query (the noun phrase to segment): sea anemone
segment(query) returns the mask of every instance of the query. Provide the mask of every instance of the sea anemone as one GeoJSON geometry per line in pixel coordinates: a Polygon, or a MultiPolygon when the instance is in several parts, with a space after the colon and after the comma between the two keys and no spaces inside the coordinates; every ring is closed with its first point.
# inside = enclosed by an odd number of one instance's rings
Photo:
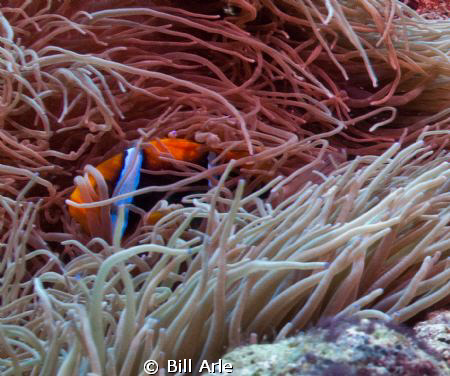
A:
{"type": "MultiPolygon", "coordinates": [[[[282,338],[326,318],[350,316],[373,317],[401,323],[449,299],[450,283],[449,181],[450,65],[448,54],[449,21],[424,18],[400,1],[272,0],[194,1],[98,1],[89,3],[66,1],[8,1],[3,2],[0,17],[1,120],[0,127],[0,302],[0,369],[4,375],[39,373],[45,375],[101,374],[142,375],[145,360],[157,360],[163,369],[166,359],[215,360],[227,349],[246,342],[282,338]],[[143,147],[166,136],[194,141],[217,153],[207,167],[163,157],[171,166],[161,171],[142,171],[156,181],[143,189],[111,197],[106,194],[104,176],[94,166],[131,146],[143,147]],[[122,236],[123,206],[113,233],[102,223],[98,234],[87,234],[69,214],[68,208],[103,208],[125,198],[164,191],[177,197],[188,188],[191,192],[178,201],[160,201],[156,207],[167,209],[155,224],[138,226],[133,232],[122,236]],[[89,191],[89,176],[96,180],[99,196],[92,203],[66,201],[75,188],[85,183],[89,191]],[[157,184],[161,174],[180,177],[170,185],[157,184]],[[228,161],[230,151],[240,158],[228,161]]],[[[144,218],[142,210],[131,208],[144,218]]]]}

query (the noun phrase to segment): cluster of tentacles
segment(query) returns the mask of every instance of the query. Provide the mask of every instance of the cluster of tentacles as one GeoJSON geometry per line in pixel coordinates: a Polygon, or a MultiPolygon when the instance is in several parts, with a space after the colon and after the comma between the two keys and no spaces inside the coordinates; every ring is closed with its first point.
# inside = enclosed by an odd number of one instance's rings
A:
{"type": "MultiPolygon", "coordinates": [[[[0,370],[5,376],[21,370],[43,374],[56,364],[62,374],[73,375],[81,369],[97,374],[140,374],[145,359],[217,359],[225,348],[267,335],[283,337],[326,317],[352,314],[402,322],[449,298],[449,218],[450,61],[448,53],[450,26],[446,19],[426,19],[399,0],[237,0],[185,1],[181,0],[37,1],[8,0],[0,8],[0,334],[0,370]],[[66,201],[76,187],[74,176],[99,172],[92,167],[134,145],[144,147],[167,136],[195,142],[216,153],[206,165],[171,160],[170,169],[142,171],[155,181],[139,194],[165,190],[180,201],[158,203],[167,213],[151,225],[142,225],[123,238],[119,232],[103,238],[87,234],[70,215],[66,201]],[[167,186],[160,186],[164,175],[180,177],[167,186]]],[[[115,198],[102,197],[103,202],[84,205],[106,208],[115,198]]]]}

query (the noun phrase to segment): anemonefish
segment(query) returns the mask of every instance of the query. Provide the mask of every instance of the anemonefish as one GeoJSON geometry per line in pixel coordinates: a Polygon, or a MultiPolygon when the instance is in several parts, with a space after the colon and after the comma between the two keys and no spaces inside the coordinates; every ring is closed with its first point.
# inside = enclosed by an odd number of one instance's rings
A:
{"type": "MultiPolygon", "coordinates": [[[[161,158],[162,153],[170,154],[173,159],[197,164],[207,167],[209,156],[212,151],[207,149],[205,145],[179,138],[165,138],[151,141],[148,146],[141,148],[132,147],[114,156],[99,164],[96,168],[101,174],[108,185],[109,196],[113,197],[130,192],[148,185],[163,185],[175,182],[180,177],[164,175],[148,183],[149,177],[140,173],[142,168],[155,171],[170,168],[170,162],[161,158]]],[[[156,193],[148,197],[140,197],[128,198],[115,202],[110,209],[110,218],[112,229],[116,226],[119,206],[125,205],[125,217],[124,224],[121,230],[122,235],[128,225],[129,214],[125,204],[133,204],[146,210],[150,209],[163,197],[165,193],[156,193]]],[[[69,213],[81,226],[85,232],[92,235],[92,226],[89,222],[90,218],[100,218],[101,208],[80,208],[69,206],[69,213]]],[[[145,218],[146,224],[154,224],[164,215],[164,211],[151,211],[145,218]]],[[[70,196],[70,200],[79,203],[84,203],[81,190],[77,186],[70,196]]],[[[226,159],[238,159],[249,154],[245,152],[227,152],[226,159]]],[[[93,191],[98,191],[94,177],[88,175],[89,183],[93,191]]]]}

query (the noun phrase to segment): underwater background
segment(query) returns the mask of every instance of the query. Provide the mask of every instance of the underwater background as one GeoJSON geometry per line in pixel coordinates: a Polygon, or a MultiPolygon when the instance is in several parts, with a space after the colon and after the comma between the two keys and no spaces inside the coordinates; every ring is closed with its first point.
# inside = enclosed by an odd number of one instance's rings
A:
{"type": "Polygon", "coordinates": [[[288,337],[330,319],[363,318],[410,325],[432,310],[450,308],[450,153],[450,26],[445,1],[319,0],[98,1],[12,0],[0,2],[0,374],[5,375],[142,375],[145,360],[192,359],[197,370],[202,360],[216,361],[229,350],[246,343],[270,342],[288,337]]]}

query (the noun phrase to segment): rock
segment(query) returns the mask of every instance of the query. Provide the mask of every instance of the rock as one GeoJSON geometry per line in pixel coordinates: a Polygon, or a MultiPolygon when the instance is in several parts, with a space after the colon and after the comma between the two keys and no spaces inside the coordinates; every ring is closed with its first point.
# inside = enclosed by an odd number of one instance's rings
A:
{"type": "Polygon", "coordinates": [[[362,319],[360,320],[351,320],[331,321],[294,337],[271,344],[251,345],[235,349],[223,357],[223,362],[230,362],[233,366],[233,376],[275,376],[280,375],[324,376],[341,375],[349,376],[420,375],[439,376],[450,375],[450,366],[424,343],[416,339],[412,330],[406,327],[377,320],[362,319]]]}
{"type": "Polygon", "coordinates": [[[414,326],[414,330],[416,334],[416,338],[425,342],[427,346],[431,348],[441,356],[447,363],[450,367],[450,311],[439,311],[430,314],[427,320],[420,322],[414,326]]]}

